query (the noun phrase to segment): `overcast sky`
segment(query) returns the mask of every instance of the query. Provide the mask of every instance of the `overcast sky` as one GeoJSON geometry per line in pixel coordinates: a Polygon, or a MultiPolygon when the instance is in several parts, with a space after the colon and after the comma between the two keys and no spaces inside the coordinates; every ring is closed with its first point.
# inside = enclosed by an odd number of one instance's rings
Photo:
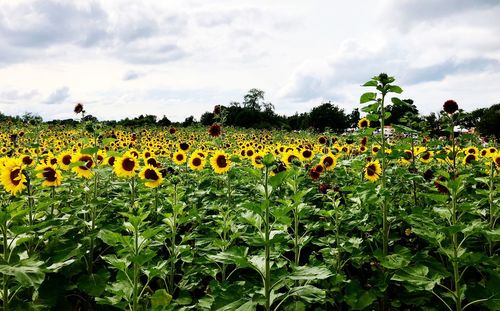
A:
{"type": "Polygon", "coordinates": [[[250,88],[265,90],[266,100],[274,104],[278,113],[287,115],[307,111],[325,101],[331,101],[349,112],[359,106],[359,96],[365,91],[360,85],[376,74],[385,72],[396,77],[398,83],[404,90],[401,98],[413,98],[421,113],[438,112],[446,99],[455,99],[465,111],[500,103],[500,0],[448,0],[312,1],[270,0],[234,1],[227,0],[135,1],[120,0],[108,1],[42,0],[38,1],[0,0],[0,112],[7,114],[37,113],[47,120],[74,117],[73,108],[77,102],[84,103],[87,112],[101,119],[117,119],[145,114],[166,115],[171,121],[181,121],[193,114],[197,120],[203,112],[212,110],[212,106],[241,100],[250,88]]]}

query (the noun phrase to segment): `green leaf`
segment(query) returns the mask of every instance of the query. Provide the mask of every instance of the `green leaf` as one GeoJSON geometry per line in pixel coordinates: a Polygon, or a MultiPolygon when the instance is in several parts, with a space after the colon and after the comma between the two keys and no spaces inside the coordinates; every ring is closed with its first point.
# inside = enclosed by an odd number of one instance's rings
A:
{"type": "Polygon", "coordinates": [[[172,300],[172,296],[170,294],[169,295],[165,289],[159,289],[155,291],[155,292],[151,297],[151,304],[154,309],[158,309],[161,310],[168,306],[172,300]]]}
{"type": "Polygon", "coordinates": [[[96,154],[99,149],[98,147],[90,147],[88,148],[83,149],[79,152],[82,154],[86,154],[91,155],[96,154]]]}
{"type": "Polygon", "coordinates": [[[8,275],[14,276],[17,282],[24,287],[37,287],[41,285],[44,279],[45,275],[41,267],[43,265],[43,261],[37,261],[34,259],[26,259],[20,261],[13,266],[6,264],[0,266],[0,273],[8,275]]]}
{"type": "Polygon", "coordinates": [[[294,280],[312,280],[325,279],[331,276],[333,274],[326,267],[320,266],[314,266],[310,267],[306,266],[299,266],[293,269],[295,270],[288,276],[289,279],[294,280]]]}
{"type": "Polygon", "coordinates": [[[376,99],[377,94],[372,92],[369,92],[362,94],[360,98],[360,102],[361,104],[366,103],[372,101],[376,99]]]}
{"type": "Polygon", "coordinates": [[[282,184],[286,177],[287,177],[287,173],[286,170],[275,175],[270,177],[268,180],[269,184],[274,188],[275,188],[282,184]]]}
{"type": "Polygon", "coordinates": [[[326,296],[325,290],[323,290],[312,285],[306,285],[302,286],[294,287],[290,292],[290,296],[294,296],[298,297],[302,300],[306,301],[307,303],[322,302],[323,302],[326,296]]]}
{"type": "Polygon", "coordinates": [[[390,92],[401,94],[403,92],[402,88],[396,85],[391,85],[388,89],[389,93],[390,92]]]}
{"type": "Polygon", "coordinates": [[[84,292],[91,296],[96,297],[100,296],[104,292],[108,280],[110,275],[108,271],[103,270],[96,274],[91,274],[89,275],[85,274],[80,277],[77,284],[78,288],[84,292]]]}
{"type": "Polygon", "coordinates": [[[116,141],[116,139],[114,138],[107,138],[102,141],[103,145],[107,145],[111,143],[112,142],[116,141]]]}
{"type": "Polygon", "coordinates": [[[406,266],[410,263],[411,259],[411,253],[409,249],[405,248],[399,248],[395,253],[388,255],[384,256],[381,254],[378,255],[380,256],[376,256],[382,266],[389,269],[398,269],[402,268],[406,266]]]}
{"type": "Polygon", "coordinates": [[[431,291],[441,279],[442,277],[436,275],[435,277],[431,278],[428,277],[429,270],[426,266],[422,265],[415,266],[407,267],[402,270],[398,271],[390,280],[396,281],[403,282],[408,291],[412,292],[422,290],[431,291]]]}
{"type": "Polygon", "coordinates": [[[377,298],[375,294],[374,294],[372,290],[367,290],[361,287],[358,280],[354,279],[354,280],[347,284],[345,291],[346,293],[344,297],[345,301],[349,305],[351,310],[361,310],[373,304],[373,303],[377,298]]]}
{"type": "Polygon", "coordinates": [[[378,85],[378,82],[374,80],[371,80],[367,82],[362,85],[363,86],[365,87],[376,86],[378,85]]]}

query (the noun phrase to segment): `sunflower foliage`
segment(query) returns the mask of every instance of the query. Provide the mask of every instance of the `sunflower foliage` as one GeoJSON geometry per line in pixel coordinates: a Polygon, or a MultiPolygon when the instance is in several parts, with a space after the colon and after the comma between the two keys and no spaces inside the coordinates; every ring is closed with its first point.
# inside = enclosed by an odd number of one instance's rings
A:
{"type": "Polygon", "coordinates": [[[366,116],[360,119],[356,131],[340,135],[327,131],[323,132],[239,129],[225,126],[225,108],[218,106],[215,121],[210,127],[111,127],[85,119],[83,105],[74,107],[83,120],[76,125],[0,124],[0,297],[3,310],[366,310],[500,310],[498,239],[500,155],[496,140],[485,141],[475,134],[458,134],[453,130],[463,117],[456,101],[446,101],[439,119],[442,138],[414,130],[421,127],[409,118],[386,129],[387,105],[407,104],[392,96],[403,92],[392,77],[381,73],[364,85],[372,90],[359,98],[366,116]]]}

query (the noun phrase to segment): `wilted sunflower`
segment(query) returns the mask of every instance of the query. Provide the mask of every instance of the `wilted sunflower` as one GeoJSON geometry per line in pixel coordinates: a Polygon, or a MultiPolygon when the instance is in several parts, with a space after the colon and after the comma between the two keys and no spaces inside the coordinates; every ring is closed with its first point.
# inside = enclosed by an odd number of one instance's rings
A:
{"type": "Polygon", "coordinates": [[[381,166],[378,160],[368,162],[365,166],[364,171],[364,177],[368,180],[373,182],[378,180],[380,177],[382,172],[381,167],[381,166]]]}
{"type": "Polygon", "coordinates": [[[224,151],[218,150],[217,149],[210,159],[210,163],[215,173],[220,174],[226,173],[230,169],[231,165],[231,161],[228,156],[224,151]]]}
{"type": "Polygon", "coordinates": [[[206,163],[206,162],[205,158],[196,153],[193,153],[190,157],[188,162],[189,166],[192,170],[197,171],[201,170],[205,167],[206,163]]]}
{"type": "Polygon", "coordinates": [[[5,190],[15,196],[19,191],[20,192],[26,188],[26,177],[23,171],[25,166],[21,159],[17,159],[9,158],[4,163],[2,168],[1,166],[0,176],[0,180],[5,190]]]}
{"type": "Polygon", "coordinates": [[[44,180],[43,181],[42,186],[49,187],[53,187],[60,186],[62,182],[62,176],[60,170],[58,170],[56,166],[51,164],[41,164],[36,167],[36,171],[38,171],[37,176],[36,174],[37,178],[44,180]]]}
{"type": "Polygon", "coordinates": [[[451,114],[455,113],[458,109],[458,105],[456,101],[452,100],[448,100],[444,103],[443,108],[443,109],[446,113],[451,114]]]}
{"type": "Polygon", "coordinates": [[[83,110],[83,105],[81,103],[77,103],[74,108],[74,112],[77,114],[81,113],[83,110]]]}
{"type": "Polygon", "coordinates": [[[158,169],[150,165],[145,166],[139,174],[140,178],[145,181],[145,186],[151,188],[155,188],[159,186],[160,186],[164,179],[162,175],[158,169]]]}
{"type": "Polygon", "coordinates": [[[370,122],[367,118],[363,118],[359,120],[357,124],[359,129],[370,127],[370,122]]]}
{"type": "Polygon", "coordinates": [[[124,155],[123,157],[117,158],[114,164],[114,170],[115,174],[119,177],[124,177],[129,178],[134,176],[135,175],[135,171],[138,169],[139,165],[137,160],[135,157],[128,155],[124,155]]]}
{"type": "Polygon", "coordinates": [[[180,151],[180,150],[174,153],[172,157],[173,162],[177,165],[181,165],[185,163],[187,158],[187,157],[184,151],[180,151]]]}
{"type": "Polygon", "coordinates": [[[220,125],[215,123],[211,125],[208,130],[209,135],[213,137],[219,137],[221,134],[222,130],[220,125]]]}
{"type": "Polygon", "coordinates": [[[93,173],[91,169],[94,165],[94,162],[91,156],[86,154],[81,154],[76,156],[72,159],[76,162],[83,162],[83,165],[77,166],[75,166],[72,170],[80,177],[82,177],[88,179],[92,177],[93,173]]]}

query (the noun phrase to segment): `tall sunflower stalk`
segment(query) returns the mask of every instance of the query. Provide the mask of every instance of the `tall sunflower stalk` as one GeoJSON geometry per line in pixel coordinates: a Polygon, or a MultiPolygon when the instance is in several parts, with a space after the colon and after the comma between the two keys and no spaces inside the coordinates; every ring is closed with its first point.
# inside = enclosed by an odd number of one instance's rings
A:
{"type": "MultiPolygon", "coordinates": [[[[403,92],[399,86],[390,84],[396,80],[384,73],[380,73],[362,86],[367,87],[375,87],[379,94],[372,92],[364,93],[360,98],[360,103],[365,104],[370,103],[361,110],[368,113],[367,120],[380,121],[381,141],[381,155],[380,174],[378,167],[378,161],[372,162],[367,165],[365,169],[365,175],[369,180],[374,181],[380,178],[381,182],[380,191],[383,195],[382,204],[382,233],[383,255],[388,256],[388,250],[390,226],[388,222],[388,216],[389,212],[386,192],[387,188],[387,179],[386,175],[387,163],[387,157],[386,153],[387,147],[387,141],[385,135],[385,120],[390,117],[390,112],[385,111],[387,108],[385,104],[386,96],[390,93],[395,93],[399,94],[403,92]]],[[[401,104],[401,100],[395,98],[391,99],[394,104],[401,104]]]]}

